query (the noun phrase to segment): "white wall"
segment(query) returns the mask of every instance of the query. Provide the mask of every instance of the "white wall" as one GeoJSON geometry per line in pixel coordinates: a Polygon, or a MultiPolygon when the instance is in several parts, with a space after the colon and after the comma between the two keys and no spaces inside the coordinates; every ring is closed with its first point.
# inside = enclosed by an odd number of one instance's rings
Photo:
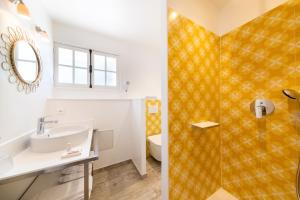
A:
{"type": "Polygon", "coordinates": [[[173,9],[180,14],[190,19],[196,23],[203,26],[207,29],[215,33],[219,32],[218,31],[218,9],[208,0],[168,0],[168,7],[173,9]]]}
{"type": "Polygon", "coordinates": [[[132,130],[131,134],[132,142],[132,160],[140,174],[143,175],[141,176],[146,175],[146,122],[146,117],[145,100],[143,99],[135,99],[137,100],[132,100],[131,108],[132,112],[132,130]]]}
{"type": "Polygon", "coordinates": [[[54,97],[75,98],[142,98],[146,96],[156,96],[160,97],[161,93],[161,57],[160,52],[153,48],[132,43],[105,36],[98,33],[91,32],[67,25],[56,22],[53,26],[54,41],[100,51],[118,55],[118,61],[121,77],[121,85],[124,86],[125,81],[130,81],[130,85],[128,94],[125,94],[123,87],[122,89],[112,91],[84,89],[76,89],[54,88],[53,95],[54,97]]]}
{"type": "MultiPolygon", "coordinates": [[[[34,23],[46,30],[51,38],[52,32],[51,20],[48,18],[38,0],[28,0],[24,1],[30,10],[32,20],[28,21],[21,18],[16,15],[15,6],[7,0],[0,0],[0,32],[5,31],[7,26],[13,26],[11,27],[19,26],[32,35],[41,53],[41,57],[43,65],[43,75],[41,84],[36,93],[26,95],[24,92],[18,92],[16,86],[16,85],[8,83],[8,73],[0,69],[0,136],[2,139],[0,143],[6,141],[32,129],[36,128],[36,120],[41,115],[45,105],[46,99],[51,93],[52,87],[52,43],[44,43],[34,32],[34,23]]],[[[0,59],[3,59],[1,55],[0,59]]]]}
{"type": "Polygon", "coordinates": [[[169,159],[168,144],[169,146],[168,137],[168,82],[168,18],[167,20],[168,13],[167,9],[168,7],[168,3],[167,1],[163,1],[162,12],[162,28],[163,26],[162,33],[162,52],[161,50],[162,58],[162,93],[161,102],[162,100],[161,111],[162,115],[161,118],[162,124],[161,122],[162,134],[162,153],[161,174],[161,180],[162,196],[162,200],[168,200],[169,198],[169,159]]]}
{"type": "Polygon", "coordinates": [[[288,0],[233,0],[229,0],[224,7],[220,9],[218,16],[218,34],[221,35],[225,34],[238,27],[248,22],[266,12],[287,1],[288,0]]]}
{"type": "MultiPolygon", "coordinates": [[[[43,64],[43,76],[41,84],[36,93],[26,95],[22,92],[17,92],[16,85],[8,83],[8,73],[0,69],[0,138],[1,136],[0,143],[4,142],[23,134],[23,133],[36,128],[36,121],[38,117],[42,115],[46,101],[46,98],[51,95],[52,85],[52,43],[45,43],[33,32],[34,24],[38,25],[48,32],[51,41],[52,33],[52,27],[50,19],[48,18],[38,0],[24,0],[30,11],[32,20],[28,21],[18,17],[15,10],[15,6],[6,0],[0,0],[0,32],[4,32],[7,26],[11,26],[13,27],[18,26],[27,31],[34,39],[40,51],[43,64]]],[[[32,178],[28,178],[21,181],[3,185],[0,188],[1,199],[14,200],[18,198],[32,180],[32,178]]],[[[1,55],[0,60],[3,59],[1,55]]]]}

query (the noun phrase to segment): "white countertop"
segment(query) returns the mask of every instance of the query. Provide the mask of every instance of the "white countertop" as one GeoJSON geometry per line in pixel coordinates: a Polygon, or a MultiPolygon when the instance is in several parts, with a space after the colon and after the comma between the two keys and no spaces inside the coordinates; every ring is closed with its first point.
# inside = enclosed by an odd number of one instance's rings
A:
{"type": "Polygon", "coordinates": [[[0,181],[11,178],[39,171],[50,168],[56,167],[60,167],[64,165],[83,160],[89,158],[92,139],[93,131],[94,130],[90,129],[87,139],[79,146],[82,150],[81,155],[68,158],[60,158],[65,151],[66,150],[48,153],[35,153],[31,151],[29,147],[19,153],[13,157],[13,168],[6,172],[0,175],[0,181]]]}

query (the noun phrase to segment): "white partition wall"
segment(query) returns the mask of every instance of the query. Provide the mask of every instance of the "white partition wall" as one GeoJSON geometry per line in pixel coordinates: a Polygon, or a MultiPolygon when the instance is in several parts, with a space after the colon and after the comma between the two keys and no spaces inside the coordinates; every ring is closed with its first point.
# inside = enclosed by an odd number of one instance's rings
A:
{"type": "Polygon", "coordinates": [[[141,176],[146,175],[146,125],[145,104],[145,100],[143,99],[135,99],[137,100],[132,100],[132,135],[131,133],[132,139],[132,160],[140,174],[143,175],[141,176]]]}

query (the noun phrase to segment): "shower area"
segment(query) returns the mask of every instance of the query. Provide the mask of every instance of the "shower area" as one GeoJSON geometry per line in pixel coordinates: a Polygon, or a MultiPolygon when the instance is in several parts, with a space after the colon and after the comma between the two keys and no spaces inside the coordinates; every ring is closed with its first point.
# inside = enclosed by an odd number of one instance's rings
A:
{"type": "Polygon", "coordinates": [[[300,146],[300,4],[300,0],[289,0],[264,13],[242,25],[220,35],[214,33],[180,13],[175,9],[169,6],[168,35],[168,82],[169,150],[169,200],[185,200],[226,199],[228,194],[228,199],[257,200],[296,200],[299,187],[297,176],[300,146]],[[213,126],[196,126],[206,121],[215,122],[213,126]]]}

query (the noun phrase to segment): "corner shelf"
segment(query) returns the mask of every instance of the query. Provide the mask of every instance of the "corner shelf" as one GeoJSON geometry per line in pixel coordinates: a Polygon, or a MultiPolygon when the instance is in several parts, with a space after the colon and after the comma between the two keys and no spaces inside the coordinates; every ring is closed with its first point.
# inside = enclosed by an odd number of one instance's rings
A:
{"type": "Polygon", "coordinates": [[[202,121],[204,122],[194,123],[192,125],[193,127],[202,128],[200,129],[210,128],[214,127],[219,126],[219,123],[208,121],[202,121]]]}

